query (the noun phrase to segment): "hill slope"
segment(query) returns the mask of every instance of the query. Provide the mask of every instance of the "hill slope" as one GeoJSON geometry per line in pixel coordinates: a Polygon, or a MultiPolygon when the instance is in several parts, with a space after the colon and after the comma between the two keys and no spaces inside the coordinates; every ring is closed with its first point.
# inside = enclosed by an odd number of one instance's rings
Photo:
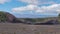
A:
{"type": "Polygon", "coordinates": [[[43,24],[41,23],[49,24],[53,24],[51,23],[56,24],[58,24],[56,23],[60,24],[60,17],[56,17],[44,18],[17,18],[13,15],[7,12],[4,12],[0,11],[0,24],[2,22],[6,23],[5,22],[15,23],[19,23],[30,24],[41,24],[39,23],[43,24]]]}

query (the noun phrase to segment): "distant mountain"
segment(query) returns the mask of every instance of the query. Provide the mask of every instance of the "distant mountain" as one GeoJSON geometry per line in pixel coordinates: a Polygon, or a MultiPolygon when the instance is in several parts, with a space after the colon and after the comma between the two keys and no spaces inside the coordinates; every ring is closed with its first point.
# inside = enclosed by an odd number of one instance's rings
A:
{"type": "Polygon", "coordinates": [[[40,14],[42,15],[38,14],[40,15],[30,14],[16,14],[18,15],[14,15],[18,18],[41,18],[52,17],[58,17],[55,15],[44,15],[40,14]]]}

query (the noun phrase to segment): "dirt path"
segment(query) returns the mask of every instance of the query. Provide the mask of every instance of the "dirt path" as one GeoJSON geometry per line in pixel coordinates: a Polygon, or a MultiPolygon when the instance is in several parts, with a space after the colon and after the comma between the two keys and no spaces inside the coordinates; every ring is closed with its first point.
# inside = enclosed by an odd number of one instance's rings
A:
{"type": "Polygon", "coordinates": [[[0,23],[0,34],[60,34],[60,25],[29,25],[19,24],[15,23],[17,24],[5,23],[0,23]]]}

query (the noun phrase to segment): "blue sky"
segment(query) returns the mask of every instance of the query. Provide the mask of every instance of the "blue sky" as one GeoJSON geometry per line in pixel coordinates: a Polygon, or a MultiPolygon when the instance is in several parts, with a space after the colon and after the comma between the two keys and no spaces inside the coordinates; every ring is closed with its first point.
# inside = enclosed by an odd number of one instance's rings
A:
{"type": "Polygon", "coordinates": [[[21,17],[26,18],[24,17],[29,18],[27,17],[33,18],[46,17],[54,17],[58,16],[58,15],[60,12],[60,0],[0,0],[0,11],[5,11],[10,13],[16,16],[16,17],[23,18],[21,17]]]}

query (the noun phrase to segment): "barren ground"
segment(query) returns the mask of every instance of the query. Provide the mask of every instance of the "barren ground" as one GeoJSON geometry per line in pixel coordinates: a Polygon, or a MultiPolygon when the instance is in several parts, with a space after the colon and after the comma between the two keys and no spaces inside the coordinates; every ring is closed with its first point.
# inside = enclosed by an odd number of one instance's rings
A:
{"type": "Polygon", "coordinates": [[[60,25],[29,25],[18,23],[13,24],[11,23],[0,23],[0,34],[60,34],[60,25]]]}

